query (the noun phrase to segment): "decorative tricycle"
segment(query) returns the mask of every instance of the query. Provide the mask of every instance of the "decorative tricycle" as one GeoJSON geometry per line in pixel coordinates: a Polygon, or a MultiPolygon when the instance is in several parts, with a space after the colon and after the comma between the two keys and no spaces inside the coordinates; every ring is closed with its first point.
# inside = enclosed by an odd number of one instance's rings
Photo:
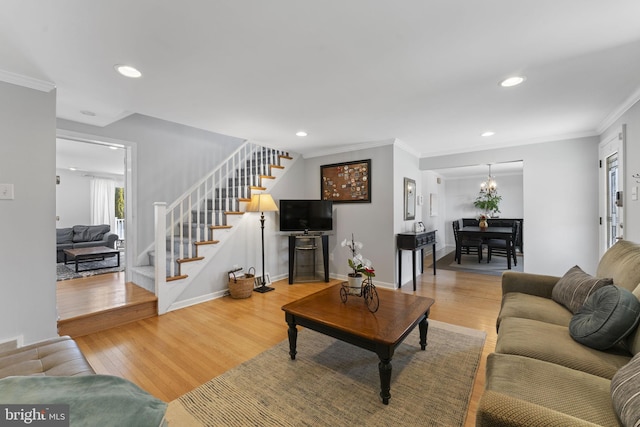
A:
{"type": "Polygon", "coordinates": [[[349,282],[343,282],[340,290],[341,302],[346,303],[349,295],[360,297],[363,297],[366,305],[370,312],[375,313],[379,307],[379,297],[371,278],[369,277],[363,280],[360,287],[353,288],[349,286],[349,282]]]}

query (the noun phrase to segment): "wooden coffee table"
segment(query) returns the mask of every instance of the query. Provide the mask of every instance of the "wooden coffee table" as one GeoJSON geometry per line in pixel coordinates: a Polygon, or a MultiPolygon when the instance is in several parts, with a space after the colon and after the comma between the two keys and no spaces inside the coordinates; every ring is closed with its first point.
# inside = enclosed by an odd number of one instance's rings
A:
{"type": "MultiPolygon", "coordinates": [[[[72,256],[75,261],[75,272],[79,272],[79,262],[84,261],[98,259],[104,260],[105,256],[117,255],[117,267],[120,267],[120,251],[118,250],[107,247],[85,247],[87,248],[64,249],[64,264],[68,264],[68,256],[72,256]]],[[[111,267],[102,267],[98,268],[91,268],[80,270],[83,271],[95,270],[103,268],[113,268],[111,267]]]]}
{"type": "Polygon", "coordinates": [[[395,350],[417,324],[419,326],[421,350],[425,350],[427,344],[428,314],[435,301],[430,298],[417,296],[389,290],[377,288],[380,304],[377,312],[371,314],[362,298],[357,297],[349,298],[345,304],[340,299],[340,284],[282,306],[287,324],[291,359],[295,361],[297,340],[297,324],[376,353],[380,359],[379,369],[381,388],[380,396],[384,404],[388,404],[390,397],[390,384],[392,368],[391,361],[395,350]]]}

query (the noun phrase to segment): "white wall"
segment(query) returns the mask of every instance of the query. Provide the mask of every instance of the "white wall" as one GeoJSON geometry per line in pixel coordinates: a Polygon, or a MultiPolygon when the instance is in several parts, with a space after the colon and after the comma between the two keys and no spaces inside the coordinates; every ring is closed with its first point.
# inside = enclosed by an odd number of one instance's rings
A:
{"type": "Polygon", "coordinates": [[[437,243],[436,250],[443,249],[447,244],[447,234],[448,230],[447,225],[448,211],[447,202],[449,198],[445,184],[444,178],[436,172],[432,171],[422,171],[422,194],[424,201],[423,205],[418,209],[422,211],[422,221],[425,225],[426,230],[437,230],[436,235],[437,243]],[[435,205],[434,216],[431,215],[431,194],[435,195],[434,203],[435,205]]]}
{"type": "Polygon", "coordinates": [[[603,133],[606,134],[615,129],[619,128],[622,124],[626,124],[626,135],[624,183],[625,192],[624,195],[624,209],[625,211],[624,230],[625,239],[640,243],[640,185],[639,180],[631,177],[635,174],[640,174],[640,102],[637,102],[626,112],[610,127],[603,133]],[[638,200],[632,200],[631,196],[633,187],[637,187],[638,195],[638,200]]]}
{"type": "Polygon", "coordinates": [[[0,234],[2,241],[0,248],[0,269],[2,276],[0,290],[0,342],[15,338],[22,337],[26,344],[57,336],[55,253],[55,140],[56,132],[55,111],[56,90],[47,93],[0,82],[0,128],[2,132],[2,141],[0,145],[0,183],[14,184],[15,200],[0,200],[0,234]]]}
{"type": "Polygon", "coordinates": [[[395,282],[395,258],[394,213],[397,209],[395,196],[396,182],[393,175],[394,160],[394,151],[391,140],[376,148],[356,149],[348,152],[305,159],[305,198],[320,198],[320,166],[335,163],[371,159],[371,203],[334,203],[335,222],[333,234],[329,236],[330,266],[330,274],[334,277],[346,278],[349,271],[347,263],[349,253],[346,248],[341,247],[340,242],[353,234],[356,240],[362,242],[364,246],[362,250],[363,256],[371,260],[376,271],[375,283],[382,286],[392,287],[395,282]]]}
{"type": "MultiPolygon", "coordinates": [[[[60,184],[56,185],[56,206],[57,228],[72,227],[75,225],[87,225],[91,224],[91,201],[90,197],[91,179],[93,179],[90,172],[75,172],[63,169],[56,169],[56,175],[60,177],[60,184]]],[[[116,175],[104,175],[104,179],[114,179],[116,187],[124,187],[124,183],[123,178],[116,175]]]]}
{"type": "MultiPolygon", "coordinates": [[[[393,201],[394,207],[393,211],[394,215],[393,222],[393,234],[389,235],[389,240],[393,242],[387,256],[391,257],[396,260],[394,272],[395,284],[400,280],[400,284],[407,286],[412,286],[412,253],[409,251],[401,251],[402,259],[398,260],[396,240],[395,234],[405,232],[413,232],[415,223],[419,221],[423,221],[423,211],[421,207],[416,205],[416,212],[415,219],[411,220],[404,220],[404,178],[408,178],[413,179],[416,183],[416,195],[424,195],[422,173],[419,169],[419,162],[418,157],[402,148],[402,144],[395,144],[393,150],[393,201]],[[398,279],[398,270],[400,266],[397,262],[402,262],[402,277],[398,279]]],[[[416,267],[417,275],[419,275],[422,260],[417,252],[416,257],[416,267]]],[[[431,252],[429,249],[424,252],[431,252]]]]}
{"type": "Polygon", "coordinates": [[[62,169],[56,169],[56,175],[60,176],[60,184],[56,186],[56,215],[58,219],[56,228],[72,227],[75,225],[90,224],[91,219],[90,212],[90,194],[89,179],[62,169]]]}
{"type": "Polygon", "coordinates": [[[420,161],[421,169],[425,170],[520,160],[524,160],[523,181],[523,217],[525,222],[524,235],[526,259],[525,268],[527,272],[557,275],[562,275],[572,266],[577,264],[594,274],[598,259],[598,229],[597,188],[598,182],[597,151],[598,137],[591,137],[558,141],[454,155],[424,158],[420,161]]]}

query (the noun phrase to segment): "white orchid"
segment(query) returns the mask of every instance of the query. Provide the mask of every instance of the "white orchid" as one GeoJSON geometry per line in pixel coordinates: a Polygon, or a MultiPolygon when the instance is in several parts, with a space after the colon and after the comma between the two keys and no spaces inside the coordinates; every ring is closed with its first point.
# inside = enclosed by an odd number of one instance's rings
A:
{"type": "Polygon", "coordinates": [[[348,247],[351,252],[351,258],[348,259],[349,266],[353,271],[354,276],[360,273],[368,277],[375,277],[375,270],[373,269],[371,261],[363,257],[359,251],[363,248],[363,244],[354,240],[353,233],[350,242],[346,237],[341,243],[341,247],[348,247]]]}

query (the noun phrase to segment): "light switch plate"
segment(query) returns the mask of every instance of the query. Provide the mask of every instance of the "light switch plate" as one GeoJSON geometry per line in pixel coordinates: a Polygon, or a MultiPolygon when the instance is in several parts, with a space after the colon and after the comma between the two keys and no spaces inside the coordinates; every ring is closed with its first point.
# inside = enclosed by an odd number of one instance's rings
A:
{"type": "Polygon", "coordinates": [[[14,185],[12,184],[0,184],[0,199],[11,200],[15,199],[14,198],[14,185]]]}

